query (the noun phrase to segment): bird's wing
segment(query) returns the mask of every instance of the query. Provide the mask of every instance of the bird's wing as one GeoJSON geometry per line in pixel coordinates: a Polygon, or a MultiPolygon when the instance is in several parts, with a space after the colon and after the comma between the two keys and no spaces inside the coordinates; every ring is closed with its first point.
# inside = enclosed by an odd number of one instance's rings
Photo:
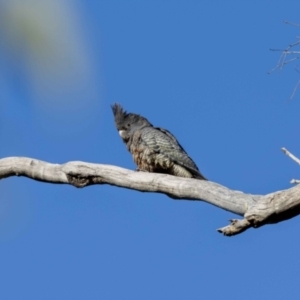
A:
{"type": "Polygon", "coordinates": [[[173,135],[167,130],[162,128],[156,127],[157,128],[151,127],[145,134],[145,141],[148,146],[158,153],[165,156],[176,164],[180,165],[188,170],[197,178],[202,179],[206,179],[200,172],[197,166],[194,161],[190,158],[184,149],[173,135]]]}

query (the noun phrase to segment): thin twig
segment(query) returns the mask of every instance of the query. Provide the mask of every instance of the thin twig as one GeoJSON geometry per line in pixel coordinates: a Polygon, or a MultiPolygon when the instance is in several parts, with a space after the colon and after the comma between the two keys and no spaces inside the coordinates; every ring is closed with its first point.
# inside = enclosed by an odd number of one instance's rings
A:
{"type": "Polygon", "coordinates": [[[290,96],[289,100],[292,100],[295,95],[298,88],[300,84],[300,79],[295,86],[291,96],[290,96]]]}
{"type": "Polygon", "coordinates": [[[300,27],[300,24],[298,24],[287,21],[284,20],[283,22],[286,24],[298,27],[300,27]]]}
{"type": "Polygon", "coordinates": [[[287,54],[300,54],[300,51],[284,51],[286,55],[287,54]]]}
{"type": "MultiPolygon", "coordinates": [[[[282,54],[281,54],[276,66],[267,73],[270,74],[276,70],[276,69],[280,68],[284,61],[285,57],[285,55],[283,51],[282,54]]],[[[272,51],[276,51],[278,50],[270,49],[272,51]]]]}
{"type": "Polygon", "coordinates": [[[289,50],[290,49],[300,44],[300,40],[298,41],[293,44],[287,45],[289,46],[284,49],[277,49],[271,48],[270,51],[277,51],[288,52],[289,50]]]}
{"type": "MultiPolygon", "coordinates": [[[[300,51],[296,50],[290,50],[293,48],[295,49],[295,47],[300,45],[300,37],[297,36],[297,41],[292,44],[288,45],[285,49],[275,49],[273,48],[269,50],[272,51],[278,51],[282,52],[277,63],[275,67],[271,69],[268,73],[269,74],[273,73],[275,70],[279,70],[280,73],[283,70],[284,66],[290,63],[299,59],[300,59],[300,51]],[[287,60],[287,56],[292,56],[292,58],[288,59],[287,60]]],[[[300,84],[300,79],[295,86],[289,100],[293,99],[300,84]]],[[[286,21],[283,23],[295,26],[300,27],[300,24],[297,24],[286,21]]]]}
{"type": "Polygon", "coordinates": [[[291,153],[285,148],[284,147],[280,149],[284,152],[284,153],[298,164],[300,165],[300,159],[299,159],[291,153]]]}
{"type": "MultiPolygon", "coordinates": [[[[276,66],[267,73],[270,74],[275,71],[275,70],[279,68],[281,72],[282,68],[283,70],[284,65],[285,65],[293,61],[300,59],[300,56],[298,56],[288,60],[286,60],[286,56],[289,54],[294,54],[292,53],[291,53],[283,51],[283,52],[280,57],[276,66]]],[[[274,51],[276,50],[271,50],[274,51]]],[[[299,53],[300,55],[300,50],[299,53]]]]}
{"type": "Polygon", "coordinates": [[[287,64],[293,61],[300,59],[300,56],[296,56],[298,57],[295,57],[289,60],[285,61],[285,64],[287,64]]]}
{"type": "Polygon", "coordinates": [[[269,49],[272,51],[282,51],[282,53],[280,57],[276,66],[267,73],[270,74],[275,71],[275,70],[279,68],[281,70],[283,69],[284,65],[285,65],[296,60],[300,59],[300,56],[295,57],[288,60],[286,60],[286,56],[289,54],[300,54],[300,51],[287,51],[283,50],[269,49]]]}

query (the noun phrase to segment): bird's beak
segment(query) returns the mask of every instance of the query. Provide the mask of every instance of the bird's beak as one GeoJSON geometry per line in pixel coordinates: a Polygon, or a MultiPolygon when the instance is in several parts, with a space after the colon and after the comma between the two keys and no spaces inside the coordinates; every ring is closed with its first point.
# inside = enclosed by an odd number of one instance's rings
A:
{"type": "Polygon", "coordinates": [[[119,135],[124,139],[126,135],[126,132],[123,130],[119,130],[119,135]]]}

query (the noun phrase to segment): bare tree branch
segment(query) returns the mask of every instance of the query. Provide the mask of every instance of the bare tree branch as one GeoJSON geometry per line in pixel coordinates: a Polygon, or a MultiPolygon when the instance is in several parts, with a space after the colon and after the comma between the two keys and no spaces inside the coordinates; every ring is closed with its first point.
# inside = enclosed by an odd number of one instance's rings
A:
{"type": "Polygon", "coordinates": [[[204,201],[211,204],[244,217],[244,219],[238,220],[231,220],[231,224],[225,227],[218,229],[218,231],[228,236],[240,233],[251,227],[259,227],[263,225],[276,223],[293,217],[300,214],[300,184],[294,187],[289,189],[268,194],[264,196],[258,195],[245,194],[239,191],[232,190],[213,182],[201,180],[177,177],[171,175],[130,171],[126,169],[109,165],[87,163],[78,161],[70,162],[63,164],[53,164],[31,158],[21,157],[9,157],[0,159],[0,179],[12,176],[24,176],[39,181],[61,184],[69,184],[80,188],[95,184],[108,184],[144,192],[152,192],[165,194],[176,200],[193,200],[204,201]]]}
{"type": "MultiPolygon", "coordinates": [[[[294,49],[297,47],[299,47],[300,43],[300,37],[298,36],[295,38],[299,39],[294,43],[289,45],[284,49],[270,49],[270,51],[277,51],[282,52],[278,61],[275,67],[271,69],[268,73],[269,74],[273,73],[276,70],[282,71],[283,67],[288,64],[297,60],[300,59],[300,51],[294,49]],[[293,57],[288,59],[287,57],[293,57]]],[[[297,91],[300,84],[300,79],[296,84],[290,97],[289,100],[293,99],[297,91]]],[[[286,21],[283,23],[295,26],[300,27],[300,25],[286,21]]]]}

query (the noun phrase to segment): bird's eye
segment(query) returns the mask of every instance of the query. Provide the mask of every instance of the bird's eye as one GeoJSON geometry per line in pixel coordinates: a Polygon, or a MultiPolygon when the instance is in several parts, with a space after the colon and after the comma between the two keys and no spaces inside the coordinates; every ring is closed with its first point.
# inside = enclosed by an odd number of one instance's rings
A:
{"type": "Polygon", "coordinates": [[[128,122],[127,127],[130,127],[130,123],[129,124],[128,122]]]}

